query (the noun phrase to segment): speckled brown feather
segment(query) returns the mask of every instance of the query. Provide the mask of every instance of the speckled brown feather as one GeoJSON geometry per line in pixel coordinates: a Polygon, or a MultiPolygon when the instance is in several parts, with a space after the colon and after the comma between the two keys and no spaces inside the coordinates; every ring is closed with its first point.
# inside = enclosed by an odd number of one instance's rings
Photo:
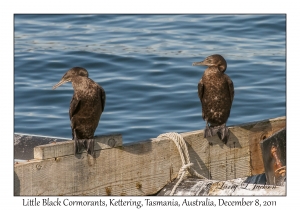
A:
{"type": "MultiPolygon", "coordinates": [[[[76,77],[72,82],[74,93],[70,106],[69,114],[71,122],[72,132],[75,128],[77,132],[77,137],[80,139],[90,139],[94,137],[94,133],[98,125],[99,120],[105,105],[105,93],[103,89],[96,83],[92,80],[86,77],[76,77]]],[[[74,138],[73,131],[72,133],[74,138]]]]}
{"type": "Polygon", "coordinates": [[[202,118],[212,125],[220,125],[227,122],[227,120],[230,114],[230,111],[233,100],[234,92],[233,88],[233,84],[230,78],[225,74],[219,71],[217,67],[212,66],[205,70],[202,78],[198,84],[198,95],[202,104],[202,118]]]}

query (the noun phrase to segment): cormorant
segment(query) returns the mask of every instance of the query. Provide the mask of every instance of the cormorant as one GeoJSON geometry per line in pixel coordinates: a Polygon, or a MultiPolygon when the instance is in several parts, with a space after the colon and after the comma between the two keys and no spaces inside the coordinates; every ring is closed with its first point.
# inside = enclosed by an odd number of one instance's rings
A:
{"type": "Polygon", "coordinates": [[[82,148],[82,147],[86,149],[87,153],[94,156],[94,133],[98,125],[100,118],[105,106],[106,96],[105,92],[103,88],[88,77],[88,72],[85,68],[79,67],[73,67],[67,71],[60,81],[52,87],[55,89],[59,86],[67,82],[72,82],[72,84],[74,91],[73,97],[70,103],[69,115],[71,123],[72,134],[73,140],[75,140],[74,148],[75,150],[75,154],[79,152],[82,148]]]}
{"type": "Polygon", "coordinates": [[[200,99],[202,106],[202,116],[206,123],[206,127],[204,131],[204,137],[211,137],[217,133],[220,139],[226,144],[228,140],[229,136],[229,131],[226,125],[230,112],[234,96],[234,86],[232,81],[229,76],[224,73],[226,71],[227,65],[226,61],[221,55],[215,54],[207,57],[201,62],[195,62],[191,65],[204,65],[208,66],[198,84],[198,95],[200,99]]]}

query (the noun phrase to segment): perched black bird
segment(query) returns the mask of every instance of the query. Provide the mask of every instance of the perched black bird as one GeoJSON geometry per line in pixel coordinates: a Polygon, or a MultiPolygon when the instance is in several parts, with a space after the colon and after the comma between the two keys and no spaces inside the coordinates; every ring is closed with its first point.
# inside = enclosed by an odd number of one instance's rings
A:
{"type": "Polygon", "coordinates": [[[70,103],[69,115],[70,117],[73,140],[75,140],[74,149],[75,147],[75,154],[79,152],[83,148],[87,149],[88,154],[94,155],[94,133],[98,125],[100,118],[105,106],[106,95],[104,89],[88,77],[88,73],[87,70],[81,67],[74,67],[67,71],[60,81],[52,88],[55,89],[59,86],[67,82],[72,82],[72,84],[74,91],[73,97],[70,103]]]}
{"type": "Polygon", "coordinates": [[[198,84],[198,95],[202,104],[202,116],[206,123],[206,127],[204,133],[204,137],[211,137],[217,133],[220,139],[226,144],[228,140],[229,136],[229,131],[226,125],[230,112],[234,96],[234,86],[232,80],[225,73],[227,66],[226,60],[220,55],[216,54],[207,57],[201,62],[197,62],[193,63],[193,66],[198,65],[204,65],[208,66],[198,84]]]}

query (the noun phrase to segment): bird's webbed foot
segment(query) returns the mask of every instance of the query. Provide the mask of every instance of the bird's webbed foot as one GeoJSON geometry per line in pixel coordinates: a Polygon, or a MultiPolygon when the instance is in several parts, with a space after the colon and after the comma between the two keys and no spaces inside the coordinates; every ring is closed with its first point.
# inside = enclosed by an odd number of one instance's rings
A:
{"type": "Polygon", "coordinates": [[[218,136],[223,143],[226,144],[227,144],[228,140],[230,135],[228,127],[227,128],[225,123],[220,126],[219,127],[217,132],[218,136]]]}
{"type": "Polygon", "coordinates": [[[87,151],[87,153],[94,157],[95,154],[94,149],[94,139],[86,139],[85,142],[85,147],[87,151]]]}
{"type": "Polygon", "coordinates": [[[206,121],[206,126],[204,130],[204,138],[211,137],[213,136],[213,134],[211,129],[207,122],[206,121]]]}

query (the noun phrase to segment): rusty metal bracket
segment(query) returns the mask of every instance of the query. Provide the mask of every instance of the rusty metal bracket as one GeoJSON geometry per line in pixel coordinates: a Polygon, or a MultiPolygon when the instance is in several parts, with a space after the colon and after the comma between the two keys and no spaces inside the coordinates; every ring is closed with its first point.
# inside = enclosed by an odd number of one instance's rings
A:
{"type": "Polygon", "coordinates": [[[261,142],[261,148],[262,152],[265,171],[265,172],[267,179],[267,184],[272,185],[280,185],[278,186],[284,185],[284,183],[286,179],[286,128],[283,128],[283,129],[277,132],[268,138],[267,138],[261,142]]]}

